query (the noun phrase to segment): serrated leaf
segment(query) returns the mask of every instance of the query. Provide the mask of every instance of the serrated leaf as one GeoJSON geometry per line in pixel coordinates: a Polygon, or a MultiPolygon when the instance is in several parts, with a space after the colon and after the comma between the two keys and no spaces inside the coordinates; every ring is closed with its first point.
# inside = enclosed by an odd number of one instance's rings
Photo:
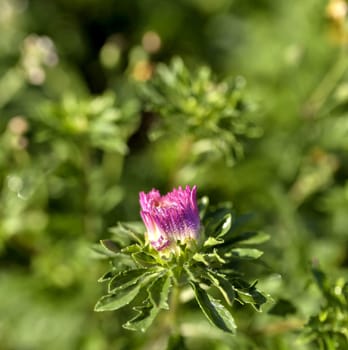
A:
{"type": "Polygon", "coordinates": [[[118,289],[129,287],[130,285],[135,284],[138,280],[144,276],[144,274],[148,274],[150,272],[146,269],[143,268],[139,269],[134,269],[123,271],[114,276],[110,281],[108,287],[108,293],[113,293],[118,289]]]}
{"type": "Polygon", "coordinates": [[[133,309],[139,313],[133,318],[127,322],[123,325],[124,328],[129,330],[145,332],[147,328],[151,325],[155,318],[158,314],[160,310],[161,309],[151,304],[149,304],[144,306],[138,307],[136,307],[133,309]]]}
{"type": "Polygon", "coordinates": [[[232,315],[219,301],[215,299],[211,296],[203,289],[199,285],[195,283],[190,283],[194,291],[197,302],[204,314],[211,323],[220,329],[226,332],[233,333],[235,332],[236,326],[232,315]]]}
{"type": "Polygon", "coordinates": [[[167,273],[154,281],[149,287],[148,289],[149,295],[150,300],[153,305],[161,309],[169,309],[168,302],[168,297],[171,287],[171,278],[169,274],[167,273]]]}
{"type": "Polygon", "coordinates": [[[141,284],[135,284],[137,285],[132,285],[126,288],[117,290],[114,294],[110,294],[102,297],[95,306],[94,310],[98,312],[107,311],[111,311],[116,310],[128,304],[136,297],[140,290],[142,286],[141,284]]]}
{"type": "Polygon", "coordinates": [[[229,258],[239,258],[243,259],[252,260],[257,259],[263,255],[263,252],[257,249],[249,248],[233,248],[223,255],[224,257],[229,258]]]}

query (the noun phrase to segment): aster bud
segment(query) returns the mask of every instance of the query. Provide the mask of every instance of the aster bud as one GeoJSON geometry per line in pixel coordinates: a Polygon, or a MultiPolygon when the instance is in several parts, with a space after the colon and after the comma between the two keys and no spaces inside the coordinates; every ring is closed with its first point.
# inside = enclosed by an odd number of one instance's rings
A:
{"type": "Polygon", "coordinates": [[[185,188],[180,187],[162,196],[158,190],[153,189],[148,193],[141,192],[139,196],[140,198],[141,211],[140,213],[147,230],[147,238],[150,243],[156,250],[160,251],[173,246],[179,241],[181,243],[186,243],[191,240],[197,240],[200,229],[200,221],[196,196],[197,189],[195,185],[191,190],[189,186],[185,188]]]}

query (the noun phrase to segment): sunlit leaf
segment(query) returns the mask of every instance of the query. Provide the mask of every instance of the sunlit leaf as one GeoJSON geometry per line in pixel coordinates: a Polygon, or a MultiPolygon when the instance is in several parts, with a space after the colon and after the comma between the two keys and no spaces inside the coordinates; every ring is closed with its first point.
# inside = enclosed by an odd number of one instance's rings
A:
{"type": "Polygon", "coordinates": [[[191,283],[193,290],[194,290],[196,299],[200,307],[204,314],[211,323],[220,329],[226,332],[233,333],[235,332],[236,326],[235,322],[231,314],[219,301],[215,299],[211,296],[203,289],[197,284],[191,283]]]}
{"type": "Polygon", "coordinates": [[[128,305],[137,295],[142,287],[141,284],[135,284],[123,289],[118,289],[115,293],[104,296],[99,300],[95,306],[94,310],[98,312],[105,311],[110,311],[117,310],[122,307],[128,305]]]}

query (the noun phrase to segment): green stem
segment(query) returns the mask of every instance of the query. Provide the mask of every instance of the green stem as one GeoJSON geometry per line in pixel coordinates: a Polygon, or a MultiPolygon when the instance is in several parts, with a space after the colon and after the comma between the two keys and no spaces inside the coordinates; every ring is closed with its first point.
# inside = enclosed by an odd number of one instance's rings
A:
{"type": "Polygon", "coordinates": [[[180,329],[178,317],[178,312],[180,304],[180,290],[178,285],[174,285],[172,291],[170,302],[170,311],[169,320],[170,332],[172,336],[175,336],[180,335],[180,329]]]}

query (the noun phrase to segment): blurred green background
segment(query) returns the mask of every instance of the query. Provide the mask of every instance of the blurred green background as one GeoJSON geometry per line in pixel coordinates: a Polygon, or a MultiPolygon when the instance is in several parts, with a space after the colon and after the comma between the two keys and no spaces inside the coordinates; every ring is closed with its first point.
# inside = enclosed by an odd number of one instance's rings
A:
{"type": "Polygon", "coordinates": [[[90,246],[109,235],[107,229],[118,221],[139,220],[138,192],[155,187],[167,192],[177,185],[197,184],[199,196],[208,195],[213,203],[231,200],[236,212],[256,212],[254,225],[271,234],[271,240],[264,248],[268,268],[259,284],[275,299],[291,299],[296,308],[295,314],[277,316],[236,310],[237,336],[227,336],[214,330],[189,306],[183,318],[183,332],[191,349],[318,349],[315,345],[300,343],[299,338],[303,324],[320,308],[320,294],[311,283],[310,262],[317,261],[332,279],[347,275],[348,259],[348,114],[347,35],[346,2],[338,0],[275,1],[271,0],[132,0],[0,0],[0,345],[2,350],[79,349],[156,349],[148,334],[138,335],[121,329],[125,316],[121,313],[93,313],[94,305],[105,289],[95,281],[107,269],[107,262],[95,259],[90,246]]]}

